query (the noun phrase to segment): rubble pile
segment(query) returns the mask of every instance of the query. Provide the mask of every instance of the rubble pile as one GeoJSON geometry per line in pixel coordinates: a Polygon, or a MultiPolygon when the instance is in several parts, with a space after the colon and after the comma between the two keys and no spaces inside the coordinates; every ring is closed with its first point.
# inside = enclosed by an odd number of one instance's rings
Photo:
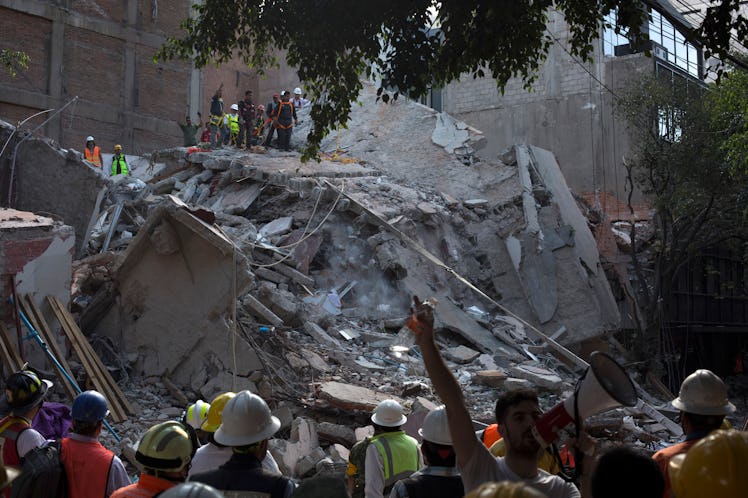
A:
{"type": "MultiPolygon", "coordinates": [[[[494,162],[478,162],[472,152],[482,143],[481,133],[445,115],[406,100],[387,105],[376,102],[373,88],[367,87],[347,129],[325,140],[321,162],[300,163],[300,154],[256,147],[247,152],[231,148],[208,151],[174,148],[153,152],[147,165],[131,166],[131,177],[114,178],[90,215],[90,230],[79,238],[81,257],[74,265],[71,306],[83,330],[120,382],[140,415],[114,427],[124,438],[123,454],[153,422],[179,416],[186,401],[208,400],[222,391],[248,389],[265,397],[284,425],[269,448],[284,472],[297,477],[342,470],[352,444],[366,435],[369,412],[384,398],[396,398],[411,408],[407,431],[415,437],[424,415],[437,404],[411,333],[405,326],[411,295],[437,298],[438,341],[477,422],[491,423],[497,390],[530,385],[539,390],[545,409],[570,396],[585,364],[566,347],[579,351],[581,342],[597,339],[607,349],[606,337],[620,322],[617,305],[602,269],[594,239],[550,152],[532,146],[515,146],[494,162]]],[[[664,403],[641,392],[647,398],[635,409],[617,410],[589,421],[590,432],[647,446],[680,435],[677,426],[650,407],[664,403]]],[[[292,144],[298,148],[309,118],[302,113],[292,144]]],[[[625,351],[610,351],[625,363],[625,351]]]]}

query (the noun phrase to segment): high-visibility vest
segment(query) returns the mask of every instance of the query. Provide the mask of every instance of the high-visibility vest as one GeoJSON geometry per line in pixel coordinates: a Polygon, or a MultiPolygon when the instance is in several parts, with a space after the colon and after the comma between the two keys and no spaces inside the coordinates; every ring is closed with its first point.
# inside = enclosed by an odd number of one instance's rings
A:
{"type": "Polygon", "coordinates": [[[127,165],[126,160],[124,155],[114,155],[112,161],[111,175],[113,176],[119,174],[129,175],[129,170],[127,165]]]}
{"type": "Polygon", "coordinates": [[[210,124],[217,127],[221,128],[223,125],[223,114],[217,115],[213,114],[215,115],[211,115],[210,120],[210,124]]]}
{"type": "Polygon", "coordinates": [[[93,153],[87,146],[84,151],[85,156],[85,160],[89,161],[97,167],[101,169],[102,165],[100,159],[101,155],[100,154],[100,150],[99,146],[94,146],[93,153]]]}
{"type": "Polygon", "coordinates": [[[229,128],[230,132],[234,133],[238,133],[239,131],[239,116],[234,114],[229,114],[228,116],[229,124],[229,128]]]}
{"type": "Polygon", "coordinates": [[[16,466],[20,464],[20,457],[17,450],[16,443],[17,439],[24,430],[28,429],[32,426],[29,421],[23,418],[10,415],[0,420],[0,438],[4,439],[2,446],[2,462],[4,466],[16,466]]]}
{"type": "Polygon", "coordinates": [[[294,107],[292,101],[280,101],[280,102],[277,108],[277,111],[274,116],[273,126],[277,129],[290,129],[293,125],[293,119],[294,107]],[[284,106],[288,106],[288,115],[281,115],[282,112],[284,112],[284,106]],[[285,121],[288,120],[288,124],[282,124],[281,120],[285,121]]]}
{"type": "Polygon", "coordinates": [[[114,455],[111,451],[102,446],[98,441],[80,441],[69,438],[63,438],[61,444],[62,448],[61,459],[65,469],[68,491],[68,496],[85,498],[90,497],[105,497],[110,468],[114,455]]]}
{"type": "Polygon", "coordinates": [[[386,432],[375,436],[371,439],[371,443],[381,455],[383,463],[383,476],[385,484],[384,492],[384,496],[388,496],[391,489],[397,481],[406,478],[419,469],[419,451],[417,441],[402,431],[396,431],[394,432],[386,432]]]}

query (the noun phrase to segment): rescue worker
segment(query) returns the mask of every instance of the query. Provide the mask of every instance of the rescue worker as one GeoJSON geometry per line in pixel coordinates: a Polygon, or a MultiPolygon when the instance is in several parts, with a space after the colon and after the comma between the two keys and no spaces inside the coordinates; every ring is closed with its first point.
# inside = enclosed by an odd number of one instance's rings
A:
{"type": "Polygon", "coordinates": [[[95,144],[94,136],[88,136],[86,139],[86,145],[84,151],[85,160],[91,163],[96,167],[100,169],[103,167],[103,160],[101,154],[100,147],[95,144]]]}
{"type": "Polygon", "coordinates": [[[112,494],[112,498],[143,498],[152,497],[184,481],[195,449],[187,431],[181,423],[176,421],[168,421],[156,425],[147,430],[139,443],[135,456],[136,461],[142,465],[143,469],[136,483],[119,489],[112,494]]]}
{"type": "Polygon", "coordinates": [[[125,175],[129,175],[129,171],[125,156],[122,153],[122,146],[118,144],[114,146],[114,154],[112,159],[111,172],[111,176],[113,176],[121,174],[125,175]]]}
{"type": "Polygon", "coordinates": [[[397,482],[391,492],[390,498],[429,498],[435,496],[442,498],[460,498],[464,496],[464,490],[461,477],[456,467],[456,459],[449,430],[446,409],[443,405],[426,415],[419,433],[423,439],[420,450],[426,467],[408,477],[397,482]]]}
{"type": "Polygon", "coordinates": [[[209,121],[211,129],[211,135],[210,144],[212,148],[216,148],[217,144],[221,139],[221,131],[223,128],[224,117],[222,96],[223,82],[213,96],[211,100],[210,111],[210,119],[209,121]]]}
{"type": "Polygon", "coordinates": [[[265,109],[265,113],[267,118],[266,125],[269,125],[269,132],[262,145],[270,147],[273,136],[275,132],[275,129],[272,124],[277,114],[278,107],[280,102],[280,94],[273,94],[272,98],[272,102],[268,103],[265,109]]]}
{"type": "Polygon", "coordinates": [[[302,96],[302,92],[301,88],[297,87],[294,90],[294,97],[291,101],[296,109],[300,109],[305,106],[309,104],[309,100],[303,97],[302,96]]]}
{"type": "Polygon", "coordinates": [[[101,433],[104,419],[109,413],[106,400],[103,395],[91,389],[76,396],[72,406],[71,414],[73,423],[70,435],[61,441],[61,459],[65,469],[68,493],[70,497],[90,498],[109,497],[115,490],[130,484],[130,480],[120,459],[97,441],[101,433]]]}
{"type": "Polygon", "coordinates": [[[232,447],[232,457],[217,469],[191,475],[190,480],[208,484],[228,495],[239,495],[243,492],[252,492],[259,496],[267,496],[271,498],[290,498],[295,488],[293,481],[279,474],[273,474],[264,469],[261,463],[267,452],[268,440],[280,427],[279,418],[272,416],[268,406],[263,399],[247,390],[238,393],[227,402],[222,414],[221,424],[214,436],[217,443],[232,447]]]}
{"type": "Polygon", "coordinates": [[[244,99],[240,100],[238,104],[240,121],[239,146],[244,146],[245,148],[249,148],[251,144],[252,133],[255,121],[255,107],[253,101],[253,92],[250,90],[246,90],[244,99]]]}
{"type": "Polygon", "coordinates": [[[407,325],[413,330],[424,361],[425,366],[437,394],[445,402],[452,441],[465,490],[468,494],[484,483],[498,481],[521,481],[552,498],[577,498],[581,495],[578,489],[558,476],[552,475],[538,468],[537,456],[540,446],[532,434],[532,429],[541,414],[537,393],[527,389],[517,389],[503,394],[496,405],[496,421],[506,445],[507,453],[505,457],[495,458],[483,444],[476,438],[471,418],[458,382],[444,361],[434,340],[434,306],[430,301],[422,302],[414,295],[412,312],[407,325]]]}
{"type": "Polygon", "coordinates": [[[255,145],[259,143],[264,135],[265,119],[264,115],[265,107],[261,104],[257,106],[257,111],[253,127],[251,133],[250,141],[248,143],[248,147],[251,145],[255,145]]]}
{"type": "Polygon", "coordinates": [[[238,147],[239,143],[240,119],[238,112],[239,109],[237,104],[232,104],[231,108],[232,112],[227,115],[228,126],[229,132],[229,139],[228,144],[233,146],[238,147]]]}
{"type": "Polygon", "coordinates": [[[748,473],[745,466],[748,461],[748,433],[735,430],[718,430],[703,438],[686,453],[674,456],[669,463],[669,477],[675,498],[699,498],[708,497],[731,498],[744,498],[748,492],[748,473]]]}
{"type": "MultiPolygon", "coordinates": [[[[222,421],[222,413],[228,401],[235,397],[237,393],[227,392],[218,395],[210,405],[206,418],[200,426],[201,432],[207,433],[207,443],[199,448],[193,458],[188,476],[217,469],[231,458],[233,453],[232,448],[216,442],[214,436],[222,421]]],[[[269,451],[268,451],[262,461],[262,466],[268,471],[275,474],[281,474],[277,463],[269,451]]]]}
{"type": "MultiPolygon", "coordinates": [[[[365,468],[366,450],[371,441],[371,437],[367,437],[355,443],[350,451],[348,465],[346,471],[348,492],[354,498],[364,498],[365,474],[365,468]]],[[[373,437],[381,433],[381,428],[375,427],[373,437]]]]}
{"type": "Polygon", "coordinates": [[[208,434],[200,428],[206,419],[211,405],[202,400],[199,400],[189,405],[182,415],[182,423],[192,428],[195,432],[196,436],[203,446],[207,440],[208,434]]]}
{"type": "Polygon", "coordinates": [[[196,482],[185,482],[168,489],[162,493],[158,495],[158,498],[224,498],[224,495],[214,488],[205,484],[196,482]]]}
{"type": "Polygon", "coordinates": [[[679,396],[672,401],[672,405],[680,411],[679,420],[685,436],[684,441],[656,452],[653,457],[658,464],[665,478],[666,485],[663,497],[668,498],[670,494],[670,483],[668,473],[668,464],[671,458],[678,454],[687,453],[698,441],[706,436],[711,432],[720,428],[726,415],[735,411],[735,406],[727,399],[727,391],[723,381],[714,373],[705,369],[700,369],[688,376],[680,386],[679,396]]]}
{"type": "Polygon", "coordinates": [[[183,147],[193,147],[197,145],[197,132],[202,126],[202,116],[200,112],[198,112],[199,122],[198,124],[193,124],[189,115],[185,116],[185,124],[177,123],[179,126],[183,134],[183,147]]]}
{"type": "Polygon", "coordinates": [[[389,495],[396,482],[409,476],[420,468],[420,455],[417,441],[401,430],[401,426],[407,421],[407,417],[403,414],[403,407],[396,400],[388,399],[379,403],[371,416],[371,420],[374,425],[381,433],[373,437],[366,450],[365,467],[365,488],[364,492],[366,498],[379,498],[389,495]]]}
{"type": "Polygon", "coordinates": [[[0,436],[3,440],[2,449],[2,465],[7,466],[19,466],[22,458],[32,449],[42,446],[45,442],[45,438],[36,430],[32,428],[32,421],[40,409],[49,389],[54,384],[46,379],[41,379],[38,374],[30,370],[21,370],[10,375],[5,382],[5,393],[0,400],[0,413],[11,413],[0,420],[0,436]]]}
{"type": "Polygon", "coordinates": [[[298,125],[298,121],[295,107],[290,101],[290,95],[288,91],[285,91],[282,96],[273,119],[273,127],[277,129],[278,137],[278,148],[281,150],[290,151],[290,141],[293,124],[298,125]]]}
{"type": "Polygon", "coordinates": [[[494,423],[487,426],[482,430],[476,432],[476,435],[486,447],[490,449],[494,444],[502,438],[498,430],[498,424],[494,423]]]}

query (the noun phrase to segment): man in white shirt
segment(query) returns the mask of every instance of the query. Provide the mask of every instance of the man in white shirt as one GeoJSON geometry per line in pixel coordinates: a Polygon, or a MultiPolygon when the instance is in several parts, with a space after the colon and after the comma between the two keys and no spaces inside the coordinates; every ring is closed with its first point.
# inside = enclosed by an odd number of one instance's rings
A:
{"type": "Polygon", "coordinates": [[[541,414],[536,394],[531,390],[510,391],[497,402],[496,413],[500,431],[506,442],[506,457],[495,458],[475,435],[470,414],[466,406],[462,392],[456,379],[445,363],[434,341],[434,309],[432,304],[422,302],[414,296],[414,307],[407,326],[414,331],[426,368],[435,390],[446,406],[449,427],[466,494],[488,481],[521,481],[544,493],[550,498],[580,498],[580,492],[574,485],[537,468],[537,453],[540,446],[530,431],[541,414]]]}

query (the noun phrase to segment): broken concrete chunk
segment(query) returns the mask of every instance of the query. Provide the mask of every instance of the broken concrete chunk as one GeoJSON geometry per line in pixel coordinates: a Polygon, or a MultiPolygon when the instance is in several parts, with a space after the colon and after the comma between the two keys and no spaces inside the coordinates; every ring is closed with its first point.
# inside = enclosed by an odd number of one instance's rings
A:
{"type": "MultiPolygon", "coordinates": [[[[344,446],[336,443],[330,446],[328,451],[333,461],[338,462],[347,462],[349,458],[350,454],[350,450],[344,446]]],[[[355,443],[355,438],[354,441],[351,445],[355,443]]],[[[350,433],[353,433],[352,429],[350,433]]]]}
{"type": "Polygon", "coordinates": [[[484,207],[488,205],[488,200],[484,199],[468,199],[463,202],[463,203],[466,207],[471,208],[484,207]]]}
{"type": "Polygon", "coordinates": [[[382,401],[386,399],[394,399],[402,404],[402,400],[394,396],[385,393],[377,392],[367,388],[333,381],[323,383],[319,388],[319,397],[328,401],[332,405],[342,409],[351,411],[356,410],[371,411],[382,401]]]}
{"type": "Polygon", "coordinates": [[[262,302],[267,307],[287,324],[294,324],[297,319],[299,311],[299,306],[295,300],[295,296],[289,292],[281,290],[264,281],[259,288],[259,298],[262,302]]]}
{"type": "Polygon", "coordinates": [[[293,414],[289,406],[281,406],[273,410],[272,414],[278,418],[281,423],[280,430],[286,429],[291,427],[293,420],[293,414]]]}
{"type": "Polygon", "coordinates": [[[494,388],[499,388],[503,386],[507,376],[505,372],[498,370],[483,370],[475,373],[474,378],[475,383],[494,388]]]}
{"type": "Polygon", "coordinates": [[[308,367],[309,367],[309,363],[304,359],[300,356],[294,352],[289,351],[284,355],[292,368],[297,371],[300,371],[308,367]]]}
{"type": "Polygon", "coordinates": [[[463,345],[455,347],[446,349],[443,353],[446,358],[457,363],[462,364],[470,363],[471,362],[480,356],[481,353],[463,345]]]}
{"type": "Polygon", "coordinates": [[[431,216],[436,215],[438,211],[437,210],[431,203],[427,202],[422,202],[417,205],[417,207],[421,213],[427,216],[431,216]]]}
{"type": "Polygon", "coordinates": [[[306,349],[302,349],[301,353],[303,357],[313,369],[323,373],[328,372],[332,369],[331,368],[324,359],[314,352],[310,350],[306,349]]]}
{"type": "Polygon", "coordinates": [[[518,365],[510,368],[510,373],[516,377],[528,380],[535,386],[550,390],[555,390],[561,388],[563,385],[562,379],[555,373],[547,369],[530,365],[518,365]]]}
{"type": "Polygon", "coordinates": [[[275,220],[263,226],[259,231],[260,235],[267,238],[287,233],[291,230],[293,222],[293,217],[283,217],[275,220]]]}
{"type": "Polygon", "coordinates": [[[529,380],[509,377],[505,380],[504,385],[505,390],[525,389],[532,389],[535,387],[529,380]]]}
{"type": "MultiPolygon", "coordinates": [[[[208,380],[205,385],[202,386],[199,391],[202,396],[202,399],[211,400],[215,398],[215,396],[222,392],[226,392],[227,387],[234,385],[234,376],[228,372],[223,371],[219,373],[208,380]]],[[[236,376],[236,384],[235,391],[248,390],[254,393],[258,392],[256,385],[245,377],[240,376],[236,376]]]]}
{"type": "Polygon", "coordinates": [[[164,218],[153,230],[150,236],[150,241],[155,252],[160,255],[165,256],[177,253],[179,250],[180,245],[178,235],[174,227],[164,218]]]}
{"type": "Polygon", "coordinates": [[[413,396],[422,392],[428,390],[428,386],[423,383],[419,381],[404,382],[401,395],[404,397],[408,397],[413,396]]]}
{"type": "Polygon", "coordinates": [[[284,324],[284,321],[259,301],[254,297],[248,294],[243,297],[243,302],[249,312],[256,317],[259,318],[268,323],[275,326],[280,326],[284,324]]]}
{"type": "Polygon", "coordinates": [[[353,429],[347,426],[326,422],[322,422],[317,425],[318,438],[335,443],[340,443],[351,447],[357,440],[353,429]]]}
{"type": "Polygon", "coordinates": [[[356,441],[360,441],[366,438],[366,437],[370,437],[374,435],[374,430],[373,426],[369,425],[368,426],[357,428],[354,431],[356,437],[356,441]]]}
{"type": "Polygon", "coordinates": [[[304,322],[304,331],[314,339],[319,344],[334,348],[340,348],[341,346],[340,342],[336,339],[332,337],[324,330],[318,325],[312,322],[304,322]]]}

